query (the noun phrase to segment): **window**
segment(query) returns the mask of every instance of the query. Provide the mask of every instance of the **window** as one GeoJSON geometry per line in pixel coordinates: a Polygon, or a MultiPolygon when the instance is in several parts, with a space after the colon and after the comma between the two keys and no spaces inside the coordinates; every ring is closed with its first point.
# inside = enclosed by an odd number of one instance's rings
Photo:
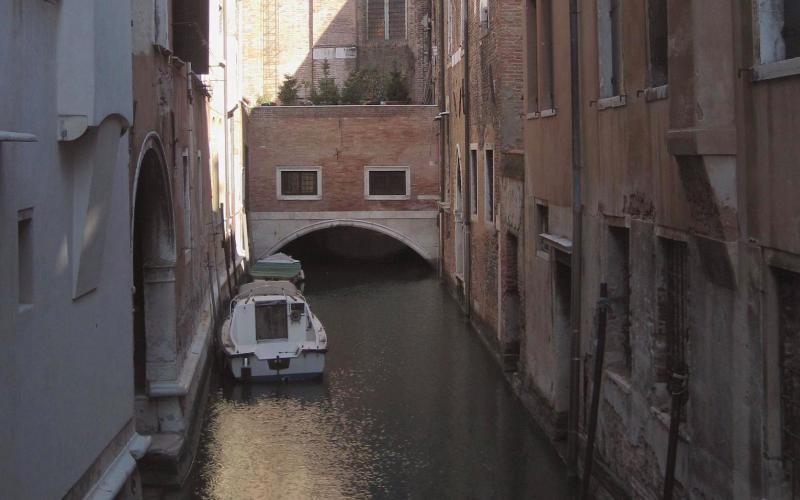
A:
{"type": "Polygon", "coordinates": [[[285,302],[274,302],[270,303],[256,303],[255,312],[256,340],[259,342],[282,339],[288,339],[287,307],[285,302]]]}
{"type": "Polygon", "coordinates": [[[526,42],[526,110],[529,114],[538,112],[538,73],[537,69],[538,59],[538,40],[537,17],[537,0],[527,0],[526,5],[525,18],[526,42]]]}
{"type": "Polygon", "coordinates": [[[536,204],[536,218],[535,222],[536,226],[537,244],[537,249],[543,251],[548,251],[549,247],[541,236],[541,235],[549,233],[549,209],[547,205],[537,201],[536,204]]]}
{"type": "Polygon", "coordinates": [[[469,185],[470,207],[470,214],[473,216],[477,216],[478,212],[477,182],[477,149],[470,149],[469,166],[469,185]]]}
{"type": "Polygon", "coordinates": [[[758,60],[762,63],[770,63],[793,58],[800,57],[800,4],[795,0],[760,0],[757,4],[757,19],[759,55],[758,60]]]}
{"type": "Polygon", "coordinates": [[[598,40],[599,93],[599,98],[606,98],[621,95],[622,82],[621,63],[621,24],[620,26],[622,0],[598,0],[597,23],[598,40]]]}
{"type": "Polygon", "coordinates": [[[488,0],[480,0],[480,26],[486,30],[490,29],[489,28],[489,9],[488,0]]]}
{"type": "Polygon", "coordinates": [[[630,376],[632,365],[630,330],[630,271],[629,232],[627,228],[610,226],[608,236],[607,273],[606,272],[610,305],[607,328],[608,332],[607,366],[616,372],[626,376],[630,376]]]}
{"type": "Polygon", "coordinates": [[[320,167],[278,167],[277,171],[278,175],[277,190],[278,199],[287,200],[317,200],[321,199],[321,171],[320,167]]]}
{"type": "Polygon", "coordinates": [[[192,216],[191,181],[190,158],[188,148],[185,148],[182,153],[183,194],[183,246],[184,250],[190,250],[192,247],[192,216]]]}
{"type": "Polygon", "coordinates": [[[485,149],[485,213],[486,221],[492,223],[494,220],[494,163],[493,150],[489,149],[485,149]]]}
{"type": "Polygon", "coordinates": [[[540,21],[538,33],[539,35],[538,41],[539,51],[538,57],[539,65],[538,69],[539,77],[539,89],[538,102],[540,111],[555,109],[554,94],[553,67],[553,40],[552,17],[552,0],[539,0],[539,11],[540,21]]]}
{"type": "Polygon", "coordinates": [[[667,382],[672,371],[686,371],[689,328],[688,309],[689,278],[688,273],[688,245],[684,242],[660,237],[660,281],[658,291],[658,322],[653,352],[657,381],[667,382]]]}
{"type": "Polygon", "coordinates": [[[648,85],[651,87],[658,87],[668,84],[668,31],[667,8],[667,0],[648,0],[648,85]]]}
{"type": "Polygon", "coordinates": [[[365,167],[365,198],[371,200],[400,200],[409,199],[410,195],[410,169],[407,167],[365,167]]]}
{"type": "Polygon", "coordinates": [[[17,242],[18,246],[17,250],[18,260],[18,302],[21,306],[33,304],[33,264],[34,260],[33,251],[33,245],[32,222],[33,208],[18,211],[18,235],[17,242]]]}
{"type": "Polygon", "coordinates": [[[791,478],[793,498],[800,492],[800,274],[773,267],[773,272],[777,301],[777,324],[780,347],[779,360],[780,367],[781,435],[781,443],[784,465],[791,478]]]}
{"type": "Polygon", "coordinates": [[[367,0],[367,26],[368,38],[372,40],[401,40],[406,38],[406,0],[367,0]]]}

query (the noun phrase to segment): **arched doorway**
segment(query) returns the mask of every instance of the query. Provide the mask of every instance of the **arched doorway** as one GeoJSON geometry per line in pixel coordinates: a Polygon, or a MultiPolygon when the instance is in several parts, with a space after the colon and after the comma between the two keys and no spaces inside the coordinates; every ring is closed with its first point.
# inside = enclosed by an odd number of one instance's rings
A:
{"type": "MultiPolygon", "coordinates": [[[[173,380],[177,377],[175,269],[176,258],[174,220],[172,210],[170,182],[163,149],[157,135],[151,134],[146,139],[140,153],[133,185],[133,215],[132,226],[134,338],[134,385],[137,398],[137,415],[141,415],[142,405],[146,405],[149,384],[156,381],[173,380]]],[[[155,432],[142,422],[136,422],[139,432],[155,432]]]]}

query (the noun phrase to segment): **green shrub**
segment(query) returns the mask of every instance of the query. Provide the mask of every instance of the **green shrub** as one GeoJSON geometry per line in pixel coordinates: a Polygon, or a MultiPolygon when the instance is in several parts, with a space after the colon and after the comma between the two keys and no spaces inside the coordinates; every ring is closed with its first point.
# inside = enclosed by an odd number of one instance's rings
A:
{"type": "Polygon", "coordinates": [[[323,63],[323,76],[317,83],[317,88],[312,90],[311,100],[314,104],[331,105],[339,104],[340,97],[338,88],[333,77],[330,76],[330,66],[327,59],[323,63]]]}
{"type": "Polygon", "coordinates": [[[278,98],[282,105],[289,106],[296,105],[299,95],[299,88],[300,84],[296,78],[290,75],[285,75],[285,78],[278,92],[278,98]]]}
{"type": "Polygon", "coordinates": [[[390,72],[388,80],[386,84],[386,100],[391,101],[409,101],[409,92],[406,78],[397,70],[390,72]]]}

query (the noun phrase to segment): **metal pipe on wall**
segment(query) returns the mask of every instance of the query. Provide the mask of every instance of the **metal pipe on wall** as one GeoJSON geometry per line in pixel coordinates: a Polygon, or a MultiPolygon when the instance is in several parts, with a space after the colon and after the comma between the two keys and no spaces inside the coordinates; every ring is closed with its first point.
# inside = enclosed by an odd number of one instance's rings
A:
{"type": "Polygon", "coordinates": [[[446,125],[447,115],[443,114],[446,112],[445,89],[445,68],[444,59],[445,55],[444,38],[444,0],[438,0],[436,12],[437,18],[437,45],[438,79],[437,85],[438,89],[439,127],[440,139],[439,152],[440,180],[439,225],[440,232],[438,273],[440,280],[443,275],[444,255],[444,236],[443,225],[445,220],[444,215],[444,210],[442,206],[445,200],[446,194],[446,151],[447,145],[446,134],[446,125]]]}
{"type": "Polygon", "coordinates": [[[571,329],[569,395],[568,426],[568,462],[572,474],[577,476],[578,462],[578,444],[580,397],[581,347],[582,235],[582,193],[581,188],[582,158],[580,100],[579,31],[579,17],[578,0],[570,0],[570,56],[571,90],[571,122],[572,192],[572,208],[573,224],[571,266],[571,296],[570,305],[571,329]]]}

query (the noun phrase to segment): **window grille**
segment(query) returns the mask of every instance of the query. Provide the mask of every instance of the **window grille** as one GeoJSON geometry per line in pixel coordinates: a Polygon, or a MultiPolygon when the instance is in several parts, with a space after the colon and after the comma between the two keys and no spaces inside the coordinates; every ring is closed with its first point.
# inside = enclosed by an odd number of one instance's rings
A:
{"type": "Polygon", "coordinates": [[[406,195],[406,185],[407,187],[406,176],[407,172],[403,170],[371,170],[369,173],[369,196],[402,196],[406,195]]]}
{"type": "Polygon", "coordinates": [[[800,274],[774,269],[777,287],[778,325],[780,344],[780,366],[782,430],[782,452],[787,471],[791,476],[793,493],[800,494],[800,274]]]}
{"type": "Polygon", "coordinates": [[[659,330],[656,342],[656,355],[655,364],[657,371],[658,379],[663,382],[667,382],[672,371],[683,373],[687,372],[687,357],[689,330],[688,305],[689,285],[688,260],[688,246],[685,242],[666,239],[661,239],[662,261],[662,273],[661,286],[659,290],[659,330]]]}
{"type": "Polygon", "coordinates": [[[311,196],[318,194],[317,171],[281,171],[281,194],[286,195],[311,196]]]}

